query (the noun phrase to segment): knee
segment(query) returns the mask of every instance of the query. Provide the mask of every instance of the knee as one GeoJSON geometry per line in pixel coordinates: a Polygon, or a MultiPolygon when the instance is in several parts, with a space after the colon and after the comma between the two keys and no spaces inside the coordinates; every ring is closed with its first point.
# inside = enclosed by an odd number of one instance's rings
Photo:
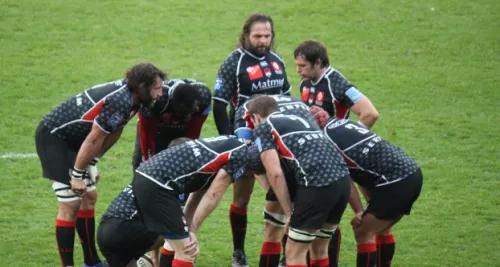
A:
{"type": "Polygon", "coordinates": [[[58,218],[63,220],[72,221],[76,220],[78,211],[79,211],[80,207],[80,200],[76,201],[64,202],[59,202],[59,205],[58,218]]]}
{"type": "Polygon", "coordinates": [[[93,209],[95,208],[95,204],[97,201],[98,196],[96,190],[92,190],[85,193],[82,197],[82,208],[87,209],[93,209]]]}

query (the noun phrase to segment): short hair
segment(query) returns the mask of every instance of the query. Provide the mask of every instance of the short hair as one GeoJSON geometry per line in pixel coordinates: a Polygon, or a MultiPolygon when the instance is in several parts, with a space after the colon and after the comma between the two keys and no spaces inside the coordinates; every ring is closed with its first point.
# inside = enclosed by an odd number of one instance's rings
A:
{"type": "Polygon", "coordinates": [[[249,48],[249,37],[251,30],[255,23],[264,23],[269,22],[271,27],[271,43],[270,47],[272,51],[274,46],[275,34],[274,27],[274,23],[272,19],[269,15],[261,13],[256,13],[254,14],[253,14],[246,20],[240,33],[239,42],[239,47],[241,47],[247,49],[249,48]]]}
{"type": "Polygon", "coordinates": [[[190,84],[184,84],[184,83],[176,86],[172,94],[171,99],[173,109],[175,113],[180,113],[174,115],[189,115],[196,112],[197,104],[200,98],[200,94],[198,90],[194,85],[190,84]]]}
{"type": "Polygon", "coordinates": [[[261,95],[257,96],[249,102],[247,106],[248,110],[248,112],[252,117],[254,114],[258,114],[262,117],[266,117],[270,115],[272,113],[278,110],[278,105],[276,101],[273,97],[265,95],[261,95]]]}
{"type": "Polygon", "coordinates": [[[180,137],[175,139],[174,139],[169,143],[168,148],[174,147],[175,146],[180,145],[184,143],[192,140],[192,139],[185,137],[180,137]]]}
{"type": "Polygon", "coordinates": [[[125,78],[127,83],[127,87],[133,92],[137,93],[142,85],[146,88],[150,88],[155,82],[157,77],[163,80],[167,79],[167,73],[164,72],[151,63],[140,63],[135,65],[126,72],[125,78]]]}
{"type": "Polygon", "coordinates": [[[317,60],[320,60],[322,67],[330,66],[329,59],[327,49],[321,42],[312,40],[306,40],[297,46],[294,52],[294,58],[297,58],[299,56],[303,56],[305,59],[307,61],[313,65],[315,64],[317,60]]]}

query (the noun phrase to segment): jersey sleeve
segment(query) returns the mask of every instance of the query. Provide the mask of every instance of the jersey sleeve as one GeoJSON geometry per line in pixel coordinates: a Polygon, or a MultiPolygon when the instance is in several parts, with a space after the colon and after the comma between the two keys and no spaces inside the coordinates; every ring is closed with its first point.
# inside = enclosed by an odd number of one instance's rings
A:
{"type": "Polygon", "coordinates": [[[132,110],[130,100],[124,94],[118,93],[110,95],[103,100],[103,104],[98,116],[95,118],[94,123],[98,125],[101,129],[107,133],[110,133],[125,125],[132,110]]]}
{"type": "Polygon", "coordinates": [[[233,177],[233,181],[235,181],[241,177],[244,173],[246,170],[246,164],[248,160],[248,155],[246,146],[243,146],[231,152],[231,155],[228,162],[221,168],[225,170],[225,171],[233,177]]]}
{"type": "Polygon", "coordinates": [[[238,60],[238,52],[233,52],[222,64],[219,68],[215,83],[213,93],[214,91],[213,99],[219,101],[229,104],[233,98],[236,88],[236,75],[238,60]]]}
{"type": "Polygon", "coordinates": [[[343,75],[336,71],[334,71],[330,78],[330,82],[329,86],[330,92],[336,101],[337,101],[342,105],[349,108],[358,102],[363,96],[363,94],[343,76],[343,75]]]}
{"type": "Polygon", "coordinates": [[[274,140],[274,138],[272,134],[272,129],[269,123],[265,122],[258,125],[257,126],[254,130],[253,135],[254,133],[255,143],[260,153],[264,151],[273,149],[277,149],[277,146],[274,140]]]}
{"type": "Polygon", "coordinates": [[[208,86],[203,83],[194,81],[191,84],[198,89],[200,100],[199,98],[198,111],[195,115],[202,116],[206,116],[211,112],[212,108],[211,103],[212,95],[208,86]]]}

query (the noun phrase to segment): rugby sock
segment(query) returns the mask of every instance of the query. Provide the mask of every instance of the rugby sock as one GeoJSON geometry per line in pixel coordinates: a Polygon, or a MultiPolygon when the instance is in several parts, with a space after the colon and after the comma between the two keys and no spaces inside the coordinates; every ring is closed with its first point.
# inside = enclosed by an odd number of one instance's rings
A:
{"type": "Polygon", "coordinates": [[[338,263],[339,259],[341,242],[341,230],[339,226],[338,226],[333,235],[330,241],[328,248],[328,255],[330,260],[329,263],[329,267],[338,267],[338,263]]]}
{"type": "Polygon", "coordinates": [[[234,250],[240,250],[244,251],[244,245],[246,233],[247,221],[247,209],[245,208],[243,209],[238,207],[231,203],[230,208],[230,220],[233,240],[233,244],[234,250]]]}
{"type": "Polygon", "coordinates": [[[172,267],[173,262],[175,253],[174,251],[168,250],[164,248],[161,249],[160,263],[160,267],[172,267]]]}
{"type": "Polygon", "coordinates": [[[194,266],[192,262],[184,261],[178,259],[174,259],[172,263],[172,267],[192,267],[194,266]]]}
{"type": "Polygon", "coordinates": [[[357,247],[357,267],[372,267],[376,266],[377,260],[377,251],[376,244],[374,243],[366,243],[362,244],[358,244],[357,247]]]}
{"type": "Polygon", "coordinates": [[[260,258],[259,267],[274,267],[278,266],[280,260],[281,246],[280,242],[264,242],[261,249],[261,253],[260,258]]]}
{"type": "Polygon", "coordinates": [[[84,257],[84,263],[91,266],[95,265],[101,262],[96,248],[95,241],[95,223],[94,210],[79,210],[77,216],[76,227],[82,248],[84,257]]]}
{"type": "Polygon", "coordinates": [[[311,260],[310,263],[310,267],[328,267],[329,265],[329,258],[323,258],[325,259],[315,260],[311,260]]]}
{"type": "Polygon", "coordinates": [[[73,221],[66,221],[58,219],[57,218],[55,230],[56,238],[59,254],[61,261],[62,267],[70,266],[74,266],[73,255],[74,244],[75,232],[75,227],[76,223],[73,221]]]}
{"type": "Polygon", "coordinates": [[[395,239],[394,237],[391,233],[390,235],[378,236],[376,238],[377,247],[378,259],[378,267],[390,267],[395,251],[395,239]]]}

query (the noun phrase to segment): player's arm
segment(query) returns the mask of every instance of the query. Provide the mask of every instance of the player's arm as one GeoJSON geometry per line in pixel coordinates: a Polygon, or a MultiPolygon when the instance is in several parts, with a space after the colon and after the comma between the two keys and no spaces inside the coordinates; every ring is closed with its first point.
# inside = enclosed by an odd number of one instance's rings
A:
{"type": "Polygon", "coordinates": [[[359,122],[358,122],[369,129],[373,126],[378,119],[379,118],[379,114],[376,109],[372,103],[367,97],[363,95],[355,104],[351,106],[351,111],[358,116],[359,122]]]}
{"type": "Polygon", "coordinates": [[[284,174],[281,168],[280,163],[279,156],[277,150],[273,149],[262,151],[260,155],[263,164],[266,170],[266,174],[270,185],[273,190],[274,191],[279,202],[282,207],[287,218],[290,218],[292,211],[292,205],[289,193],[284,174]]]}
{"type": "Polygon", "coordinates": [[[207,190],[201,190],[190,194],[185,206],[184,211],[185,217],[188,225],[191,225],[192,220],[194,213],[200,202],[207,190]]]}
{"type": "Polygon", "coordinates": [[[105,139],[99,155],[98,156],[99,158],[105,155],[106,152],[118,141],[121,136],[121,135],[123,132],[124,127],[121,127],[119,128],[107,136],[105,139]]]}
{"type": "Polygon", "coordinates": [[[197,234],[196,233],[203,222],[215,209],[224,195],[224,193],[230,185],[232,181],[232,177],[224,169],[220,169],[209,188],[201,200],[199,204],[194,213],[192,221],[190,227],[190,232],[197,234]]]}
{"type": "Polygon", "coordinates": [[[238,59],[238,54],[233,53],[224,61],[219,69],[214,87],[213,104],[213,110],[215,123],[218,131],[220,135],[227,135],[231,134],[230,124],[228,115],[226,109],[228,104],[232,101],[236,87],[236,71],[238,59]]]}
{"type": "Polygon", "coordinates": [[[362,213],[363,211],[363,206],[357,189],[353,181],[351,180],[350,194],[349,203],[355,214],[362,213]]]}

